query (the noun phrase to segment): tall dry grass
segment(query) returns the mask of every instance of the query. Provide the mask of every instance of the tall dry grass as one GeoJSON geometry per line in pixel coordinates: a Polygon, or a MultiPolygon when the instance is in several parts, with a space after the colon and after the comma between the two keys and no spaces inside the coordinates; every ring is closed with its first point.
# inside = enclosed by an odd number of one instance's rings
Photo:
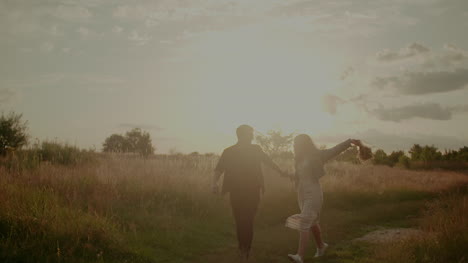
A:
{"type": "Polygon", "coordinates": [[[466,185],[444,194],[438,199],[432,202],[428,202],[420,219],[420,229],[424,231],[421,235],[389,244],[384,248],[378,248],[373,256],[366,261],[369,262],[378,262],[389,263],[393,262],[410,263],[452,263],[450,262],[463,263],[468,262],[468,188],[466,185]]]}
{"type": "Polygon", "coordinates": [[[29,262],[54,262],[81,259],[88,261],[105,259],[112,262],[118,258],[139,258],[143,261],[152,259],[156,255],[148,255],[164,247],[170,247],[172,242],[185,238],[192,234],[190,220],[193,225],[200,224],[217,212],[228,214],[221,202],[213,202],[207,186],[215,159],[199,157],[175,160],[143,159],[114,155],[106,155],[97,163],[89,163],[78,166],[63,166],[44,163],[35,169],[22,171],[18,174],[0,166],[0,258],[5,262],[15,262],[19,259],[29,262]],[[138,251],[140,243],[147,238],[158,246],[147,255],[138,251]],[[157,237],[147,237],[148,233],[157,233],[157,237]],[[26,260],[31,257],[31,261],[26,260]]]}
{"type": "MultiPolygon", "coordinates": [[[[6,262],[168,262],[176,256],[182,262],[188,262],[209,250],[232,239],[232,223],[229,207],[225,200],[210,193],[211,176],[217,157],[189,156],[177,158],[158,158],[144,159],[118,155],[101,155],[98,162],[90,162],[73,166],[62,166],[43,162],[35,168],[13,173],[0,166],[0,261],[6,262]]],[[[348,206],[381,196],[389,198],[387,193],[416,192],[437,192],[467,181],[467,177],[461,174],[446,172],[416,172],[391,168],[333,163],[327,166],[328,175],[322,178],[324,190],[329,199],[341,202],[348,206]]],[[[284,217],[297,210],[294,198],[293,184],[266,169],[266,193],[262,201],[262,208],[258,222],[265,225],[282,224],[284,217]]],[[[280,166],[291,169],[293,164],[289,161],[283,161],[280,166]]],[[[394,196],[387,200],[393,202],[400,197],[394,196]]]]}
{"type": "Polygon", "coordinates": [[[326,166],[328,176],[324,177],[321,181],[323,188],[327,191],[335,192],[344,191],[371,192],[382,193],[386,191],[397,190],[424,191],[425,192],[436,192],[445,190],[460,184],[468,183],[468,176],[463,174],[451,171],[432,170],[428,171],[416,171],[395,167],[393,168],[384,166],[364,165],[354,165],[347,163],[338,163],[334,162],[326,166]]]}

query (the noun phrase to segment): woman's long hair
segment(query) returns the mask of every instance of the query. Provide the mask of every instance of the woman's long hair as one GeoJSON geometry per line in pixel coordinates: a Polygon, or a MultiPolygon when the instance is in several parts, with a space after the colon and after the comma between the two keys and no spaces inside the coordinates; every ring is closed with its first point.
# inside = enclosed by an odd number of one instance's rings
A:
{"type": "Polygon", "coordinates": [[[299,134],[301,135],[297,135],[294,139],[294,149],[295,161],[296,165],[300,162],[301,162],[305,159],[309,158],[315,154],[316,154],[318,150],[314,143],[313,142],[310,136],[306,134],[299,134]]]}

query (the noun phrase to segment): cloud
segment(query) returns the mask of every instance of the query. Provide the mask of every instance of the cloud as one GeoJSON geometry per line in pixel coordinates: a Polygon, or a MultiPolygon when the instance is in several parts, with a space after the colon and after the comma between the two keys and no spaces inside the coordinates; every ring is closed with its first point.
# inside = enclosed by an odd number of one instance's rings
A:
{"type": "Polygon", "coordinates": [[[142,124],[128,123],[122,123],[117,126],[120,128],[130,129],[139,128],[145,130],[149,130],[160,131],[164,129],[160,127],[155,125],[142,124]]]}
{"type": "MultiPolygon", "coordinates": [[[[124,80],[119,77],[113,75],[99,74],[95,73],[79,74],[50,73],[52,74],[45,74],[26,76],[21,77],[23,78],[15,79],[3,80],[6,86],[16,89],[29,89],[46,86],[49,87],[60,87],[71,86],[81,88],[86,88],[89,90],[109,90],[121,87],[124,82],[124,80]]],[[[61,52],[71,52],[67,47],[66,50],[62,50],[61,52]]]]}
{"type": "Polygon", "coordinates": [[[385,49],[381,51],[376,54],[376,59],[381,62],[390,62],[397,61],[413,57],[430,52],[429,48],[421,44],[417,43],[413,43],[401,49],[398,51],[394,51],[386,49],[385,49]]]}
{"type": "Polygon", "coordinates": [[[378,89],[392,88],[398,91],[399,93],[407,95],[421,95],[425,94],[449,92],[451,91],[464,89],[468,84],[468,69],[461,68],[453,71],[414,72],[406,72],[400,76],[382,77],[378,77],[373,80],[372,85],[378,89]]]}
{"type": "Polygon", "coordinates": [[[131,41],[141,46],[147,44],[151,39],[152,38],[148,35],[147,34],[143,35],[139,34],[136,30],[133,30],[130,34],[128,38],[131,41]]]}
{"type": "Polygon", "coordinates": [[[340,77],[341,80],[344,80],[351,76],[353,73],[354,75],[355,69],[353,67],[349,67],[344,71],[343,72],[340,77]]]}
{"type": "Polygon", "coordinates": [[[112,32],[118,34],[122,33],[124,30],[125,29],[119,26],[115,26],[112,28],[112,32]]]}
{"type": "Polygon", "coordinates": [[[75,31],[81,35],[81,37],[86,37],[90,34],[90,30],[88,28],[84,27],[80,27],[75,31]]]}
{"type": "Polygon", "coordinates": [[[0,89],[0,103],[6,103],[12,100],[16,94],[16,92],[10,89],[5,88],[1,88],[3,89],[0,89]]]}
{"type": "Polygon", "coordinates": [[[91,12],[85,7],[69,5],[61,5],[56,8],[56,9],[54,13],[54,16],[61,19],[69,21],[77,22],[81,22],[86,21],[92,16],[91,12]]]}
{"type": "Polygon", "coordinates": [[[153,141],[157,142],[166,141],[182,141],[182,139],[175,137],[167,137],[161,136],[163,137],[154,137],[153,141]]]}
{"type": "Polygon", "coordinates": [[[468,60],[468,51],[460,48],[452,44],[444,44],[442,51],[437,53],[433,53],[431,56],[427,57],[423,65],[426,68],[446,68],[459,65],[468,60]]]}
{"type": "Polygon", "coordinates": [[[55,45],[53,43],[49,42],[45,42],[41,44],[40,49],[43,52],[48,53],[53,51],[55,47],[55,45]]]}
{"type": "Polygon", "coordinates": [[[49,31],[50,35],[55,36],[63,36],[64,34],[64,32],[60,30],[59,26],[57,25],[53,25],[50,29],[49,31]]]}
{"type": "Polygon", "coordinates": [[[453,106],[449,108],[455,113],[461,113],[468,112],[468,105],[459,105],[457,106],[453,106]]]}
{"type": "Polygon", "coordinates": [[[448,64],[457,64],[462,62],[467,59],[468,59],[468,52],[456,46],[449,44],[444,45],[444,47],[446,51],[446,53],[440,57],[441,62],[448,64]]]}
{"type": "Polygon", "coordinates": [[[131,6],[129,5],[123,5],[116,7],[113,11],[113,16],[117,18],[124,19],[128,18],[133,19],[144,19],[149,14],[150,10],[150,9],[142,5],[131,6]]]}
{"type": "Polygon", "coordinates": [[[416,118],[420,118],[436,120],[450,120],[452,117],[452,109],[448,108],[442,108],[439,104],[435,103],[423,103],[425,104],[412,105],[390,108],[385,108],[381,107],[370,112],[379,119],[385,121],[402,122],[400,121],[416,118]]]}

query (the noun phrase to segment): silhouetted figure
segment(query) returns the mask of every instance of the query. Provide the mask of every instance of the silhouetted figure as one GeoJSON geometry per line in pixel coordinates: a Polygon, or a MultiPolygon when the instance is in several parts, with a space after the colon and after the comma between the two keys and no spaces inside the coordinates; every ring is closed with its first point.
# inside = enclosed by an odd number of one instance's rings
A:
{"type": "Polygon", "coordinates": [[[295,166],[295,174],[296,186],[298,194],[298,201],[301,213],[290,216],[286,222],[286,226],[299,231],[299,244],[297,254],[289,254],[288,257],[296,263],[303,263],[304,255],[311,233],[316,241],[317,251],[314,257],[319,257],[323,255],[328,246],[322,239],[319,221],[323,200],[323,195],[319,180],[325,173],[324,164],[347,149],[353,144],[361,147],[361,141],[350,139],[343,142],[332,148],[323,150],[318,149],[314,144],[311,138],[307,134],[302,134],[295,137],[294,142],[295,166]]]}
{"type": "Polygon", "coordinates": [[[262,151],[261,147],[252,143],[254,129],[247,125],[242,125],[237,128],[237,132],[238,143],[224,150],[215,169],[213,180],[213,192],[218,193],[219,189],[218,182],[221,175],[224,174],[222,193],[229,193],[232,210],[236,225],[239,249],[243,258],[247,259],[249,254],[253,237],[253,225],[260,198],[260,191],[264,192],[264,181],[261,166],[262,163],[270,167],[282,175],[285,175],[274,162],[262,151]]]}

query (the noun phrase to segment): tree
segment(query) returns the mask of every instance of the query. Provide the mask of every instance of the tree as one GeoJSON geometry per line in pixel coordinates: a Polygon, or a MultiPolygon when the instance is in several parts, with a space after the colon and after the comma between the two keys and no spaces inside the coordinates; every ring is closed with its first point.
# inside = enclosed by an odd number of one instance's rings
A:
{"type": "Polygon", "coordinates": [[[422,149],[422,147],[418,144],[414,144],[409,151],[410,157],[412,161],[417,161],[421,159],[422,149]]]}
{"type": "Polygon", "coordinates": [[[434,145],[430,146],[427,145],[422,148],[422,152],[420,158],[421,161],[427,162],[432,161],[441,160],[442,156],[441,152],[439,152],[437,147],[433,146],[434,145]]]}
{"type": "Polygon", "coordinates": [[[401,151],[394,151],[389,155],[388,156],[388,161],[391,166],[393,166],[399,162],[401,156],[404,156],[405,154],[404,152],[400,150],[401,151]]]}
{"type": "Polygon", "coordinates": [[[267,154],[273,157],[286,156],[292,156],[291,151],[291,146],[293,139],[294,134],[283,135],[281,130],[271,130],[265,135],[260,135],[256,136],[256,140],[258,143],[267,154]]]}
{"type": "Polygon", "coordinates": [[[106,152],[137,153],[146,156],[154,154],[154,149],[151,138],[149,133],[137,128],[130,130],[123,136],[118,134],[114,134],[107,138],[103,144],[103,151],[106,152]]]}
{"type": "Polygon", "coordinates": [[[103,151],[106,152],[113,152],[124,153],[129,151],[129,146],[127,141],[125,137],[121,135],[117,134],[112,134],[110,137],[106,138],[106,139],[103,145],[103,151]]]}
{"type": "Polygon", "coordinates": [[[27,144],[28,139],[28,135],[26,134],[27,126],[27,122],[22,120],[22,114],[16,114],[12,112],[8,115],[2,114],[0,118],[0,155],[5,155],[8,148],[18,149],[27,144]]]}
{"type": "Polygon", "coordinates": [[[459,149],[457,156],[457,159],[463,161],[467,161],[468,163],[468,148],[467,146],[463,146],[465,147],[459,149]]]}
{"type": "Polygon", "coordinates": [[[152,141],[149,133],[141,130],[142,129],[136,128],[128,132],[127,132],[125,136],[127,141],[128,142],[130,151],[133,152],[138,153],[144,156],[146,156],[154,154],[154,148],[152,145],[152,141]]]}
{"type": "Polygon", "coordinates": [[[380,149],[378,149],[374,154],[374,156],[373,163],[379,165],[389,165],[389,162],[388,157],[384,150],[380,149]]]}

